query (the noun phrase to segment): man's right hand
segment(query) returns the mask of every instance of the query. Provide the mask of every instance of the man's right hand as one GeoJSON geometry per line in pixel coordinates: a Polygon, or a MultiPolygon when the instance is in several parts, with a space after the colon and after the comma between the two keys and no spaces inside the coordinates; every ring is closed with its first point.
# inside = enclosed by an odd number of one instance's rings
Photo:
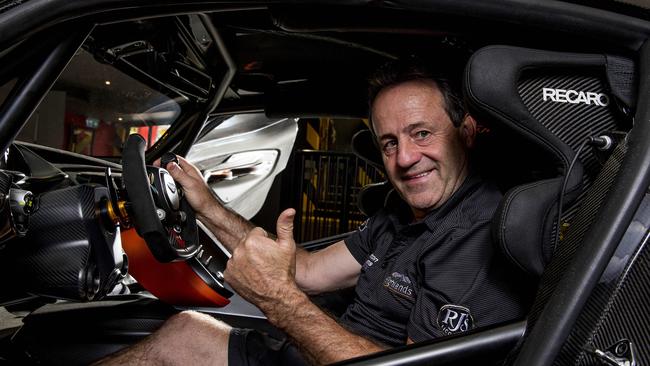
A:
{"type": "Polygon", "coordinates": [[[172,162],[168,163],[166,167],[172,178],[182,186],[186,197],[191,206],[199,217],[207,217],[210,209],[220,204],[213,194],[210,188],[205,182],[198,168],[180,156],[177,156],[179,164],[172,162]]]}
{"type": "MultiPolygon", "coordinates": [[[[228,250],[232,251],[237,245],[254,227],[252,224],[235,212],[222,205],[213,193],[211,188],[206,184],[200,171],[192,164],[182,157],[177,156],[178,164],[171,162],[165,167],[175,181],[182,186],[186,199],[194,210],[198,219],[205,225],[208,230],[214,234],[221,243],[225,245],[228,250]]],[[[160,160],[153,164],[159,165],[160,160]]]]}

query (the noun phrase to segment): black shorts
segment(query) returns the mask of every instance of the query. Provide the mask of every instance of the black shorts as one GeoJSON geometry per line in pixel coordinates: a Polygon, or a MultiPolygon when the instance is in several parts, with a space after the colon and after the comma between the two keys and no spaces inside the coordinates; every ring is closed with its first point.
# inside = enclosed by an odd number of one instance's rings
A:
{"type": "Polygon", "coordinates": [[[228,352],[228,365],[233,366],[282,365],[308,365],[308,364],[296,347],[287,340],[279,340],[252,329],[247,329],[233,328],[230,333],[228,352]]]}

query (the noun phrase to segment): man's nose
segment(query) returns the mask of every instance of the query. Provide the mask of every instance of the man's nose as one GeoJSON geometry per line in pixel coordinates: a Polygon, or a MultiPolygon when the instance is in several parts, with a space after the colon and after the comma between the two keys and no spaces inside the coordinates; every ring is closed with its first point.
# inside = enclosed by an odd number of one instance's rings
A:
{"type": "Polygon", "coordinates": [[[403,139],[405,140],[399,142],[397,150],[397,164],[403,168],[407,168],[413,165],[419,161],[421,157],[421,154],[418,146],[408,139],[403,139]]]}

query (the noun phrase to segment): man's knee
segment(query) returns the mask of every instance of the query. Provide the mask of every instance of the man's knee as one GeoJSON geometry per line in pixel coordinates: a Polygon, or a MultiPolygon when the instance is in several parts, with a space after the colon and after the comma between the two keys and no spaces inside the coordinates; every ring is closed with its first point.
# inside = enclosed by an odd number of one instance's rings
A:
{"type": "Polygon", "coordinates": [[[99,363],[110,365],[132,364],[145,365],[156,365],[160,364],[175,365],[197,365],[201,364],[218,365],[227,365],[229,335],[231,327],[224,323],[208,315],[192,311],[184,311],[173,316],[166,321],[161,328],[143,341],[130,348],[103,360],[99,363]]]}
{"type": "Polygon", "coordinates": [[[168,319],[158,332],[153,335],[152,343],[155,350],[164,353],[162,358],[173,364],[180,362],[187,364],[202,364],[208,361],[212,365],[226,364],[229,337],[231,326],[208,315],[193,311],[183,311],[168,319]],[[173,350],[172,354],[168,350],[173,350]]]}
{"type": "Polygon", "coordinates": [[[230,333],[231,327],[227,324],[208,315],[194,311],[183,311],[169,318],[162,327],[161,331],[166,332],[172,332],[176,335],[182,334],[186,334],[192,338],[201,335],[209,335],[213,336],[226,335],[226,336],[230,333]]]}

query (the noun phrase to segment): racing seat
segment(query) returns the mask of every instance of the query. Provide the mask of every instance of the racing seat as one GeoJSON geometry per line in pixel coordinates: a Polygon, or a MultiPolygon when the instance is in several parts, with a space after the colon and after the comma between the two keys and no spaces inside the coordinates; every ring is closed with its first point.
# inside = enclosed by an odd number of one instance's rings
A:
{"type": "Polygon", "coordinates": [[[484,174],[497,181],[505,192],[493,221],[493,233],[495,241],[507,258],[523,271],[536,277],[540,276],[556,248],[560,233],[556,233],[559,197],[564,184],[562,223],[569,223],[579,206],[580,200],[600,170],[598,151],[588,146],[570,169],[576,155],[588,137],[626,128],[627,123],[625,113],[632,100],[626,73],[628,60],[602,55],[591,55],[550,52],[506,46],[491,46],[477,51],[471,58],[465,71],[464,92],[469,111],[490,130],[481,135],[476,148],[484,151],[478,156],[480,164],[489,168],[484,174]]]}
{"type": "Polygon", "coordinates": [[[627,131],[631,128],[636,88],[634,84],[634,62],[628,59],[607,55],[596,55],[550,52],[502,46],[492,46],[475,53],[469,63],[466,73],[466,97],[473,112],[494,122],[496,128],[504,127],[516,131],[529,142],[539,141],[557,170],[570,174],[566,192],[571,191],[572,180],[580,178],[569,167],[571,153],[578,153],[583,166],[582,182],[575,186],[577,197],[574,203],[565,208],[561,228],[567,228],[563,241],[549,241],[548,230],[539,236],[541,247],[524,247],[517,242],[526,234],[529,222],[521,217],[539,208],[539,201],[548,198],[542,191],[518,198],[516,188],[506,194],[505,202],[516,202],[501,206],[496,231],[501,248],[522,268],[536,275],[541,275],[539,287],[527,319],[526,337],[539,340],[551,338],[535,356],[533,342],[525,342],[517,364],[528,364],[542,354],[548,355],[551,349],[564,343],[567,354],[577,355],[593,324],[585,319],[581,325],[576,324],[566,344],[563,338],[556,339],[557,334],[543,330],[567,328],[570,322],[555,322],[553,326],[541,319],[548,320],[559,313],[565,315],[570,311],[578,311],[562,305],[568,292],[554,294],[559,284],[566,276],[580,246],[592,244],[585,240],[599,214],[616,175],[627,146],[624,142],[627,131]],[[591,146],[594,136],[606,137],[612,142],[611,147],[601,146],[601,150],[591,146]],[[580,149],[587,143],[586,149],[580,154],[580,149]]]}

